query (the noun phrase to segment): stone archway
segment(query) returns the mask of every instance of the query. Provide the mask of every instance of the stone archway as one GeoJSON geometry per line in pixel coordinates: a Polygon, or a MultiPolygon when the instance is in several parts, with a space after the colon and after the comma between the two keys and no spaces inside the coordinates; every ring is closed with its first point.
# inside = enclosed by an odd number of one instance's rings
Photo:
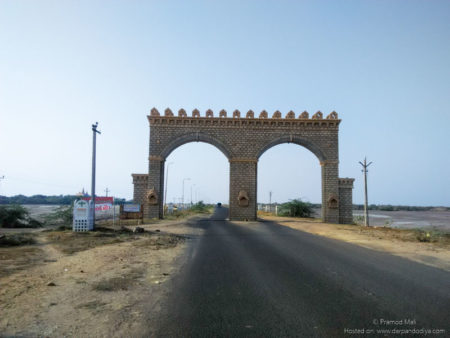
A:
{"type": "Polygon", "coordinates": [[[325,222],[338,223],[352,223],[352,195],[353,179],[338,179],[338,132],[340,120],[334,111],[324,119],[321,112],[317,112],[310,119],[308,113],[304,112],[296,119],[294,111],[289,112],[285,118],[281,118],[281,113],[277,110],[270,119],[266,111],[261,112],[259,118],[255,118],[253,111],[249,111],[243,119],[238,109],[234,111],[231,118],[227,118],[227,113],[223,109],[217,118],[209,109],[204,118],[198,110],[194,110],[190,118],[182,108],[176,117],[169,108],[162,117],[154,107],[148,117],[150,127],[149,174],[133,174],[134,192],[135,202],[144,204],[144,215],[148,218],[161,218],[163,214],[164,170],[165,159],[175,149],[185,143],[196,141],[210,143],[223,152],[230,162],[230,220],[255,220],[257,216],[257,166],[259,157],[268,149],[280,143],[296,143],[308,149],[316,155],[322,166],[322,217],[325,222]]]}

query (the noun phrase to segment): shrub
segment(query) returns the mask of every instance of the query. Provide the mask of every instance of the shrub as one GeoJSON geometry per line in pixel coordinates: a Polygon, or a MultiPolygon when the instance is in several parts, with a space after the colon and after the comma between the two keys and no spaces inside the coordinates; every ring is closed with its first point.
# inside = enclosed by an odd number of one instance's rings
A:
{"type": "Polygon", "coordinates": [[[71,206],[62,206],[58,208],[53,212],[49,214],[45,217],[45,221],[47,224],[54,225],[59,225],[61,224],[65,226],[71,226],[73,222],[73,205],[69,205],[71,206]]]}
{"type": "Polygon", "coordinates": [[[7,235],[0,235],[0,247],[18,246],[23,245],[28,245],[33,244],[36,242],[31,234],[9,234],[7,235]]]}
{"type": "Polygon", "coordinates": [[[0,207],[0,227],[9,228],[19,228],[23,227],[32,228],[41,227],[42,223],[30,217],[27,209],[20,205],[5,205],[0,207]]]}
{"type": "Polygon", "coordinates": [[[278,213],[280,216],[301,217],[311,217],[312,213],[313,213],[312,206],[310,203],[304,202],[300,200],[302,199],[295,199],[285,203],[281,204],[280,209],[278,213]]]}
{"type": "Polygon", "coordinates": [[[191,211],[197,212],[204,213],[208,212],[208,206],[203,203],[203,201],[199,201],[190,208],[191,211]]]}

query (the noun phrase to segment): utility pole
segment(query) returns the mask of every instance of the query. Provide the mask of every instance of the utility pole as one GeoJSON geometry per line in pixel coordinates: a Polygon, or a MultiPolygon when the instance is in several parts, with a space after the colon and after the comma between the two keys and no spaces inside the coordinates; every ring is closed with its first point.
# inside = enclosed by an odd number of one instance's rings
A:
{"type": "Polygon", "coordinates": [[[191,201],[190,202],[192,208],[193,202],[193,195],[192,190],[194,186],[195,188],[195,184],[193,185],[191,185],[190,190],[191,197],[191,201]]]}
{"type": "Polygon", "coordinates": [[[96,133],[101,134],[101,132],[97,130],[98,125],[98,121],[96,123],[92,125],[93,137],[93,143],[92,164],[92,176],[91,193],[92,193],[91,197],[92,209],[91,213],[92,221],[93,228],[95,228],[95,185],[96,163],[96,133]]]}
{"type": "Polygon", "coordinates": [[[111,191],[107,188],[104,190],[106,194],[106,197],[108,197],[108,192],[109,192],[111,191]]]}
{"type": "Polygon", "coordinates": [[[115,199],[113,196],[113,226],[115,226],[115,199]]]}
{"type": "Polygon", "coordinates": [[[270,191],[269,194],[269,212],[272,212],[272,202],[271,204],[272,196],[272,191],[270,191]]]}
{"type": "Polygon", "coordinates": [[[364,174],[364,179],[365,195],[364,214],[365,222],[365,226],[369,226],[369,222],[368,205],[368,201],[367,182],[367,175],[368,171],[367,169],[372,163],[373,162],[367,163],[365,156],[364,162],[359,162],[362,166],[363,167],[362,171],[364,174]]]}
{"type": "Polygon", "coordinates": [[[165,187],[164,195],[163,206],[163,217],[165,214],[165,209],[167,194],[167,190],[168,178],[169,166],[174,163],[172,162],[171,162],[167,164],[166,172],[165,187]]]}
{"type": "Polygon", "coordinates": [[[190,180],[190,178],[185,178],[183,179],[182,188],[182,207],[184,210],[184,184],[186,180],[190,180]]]}

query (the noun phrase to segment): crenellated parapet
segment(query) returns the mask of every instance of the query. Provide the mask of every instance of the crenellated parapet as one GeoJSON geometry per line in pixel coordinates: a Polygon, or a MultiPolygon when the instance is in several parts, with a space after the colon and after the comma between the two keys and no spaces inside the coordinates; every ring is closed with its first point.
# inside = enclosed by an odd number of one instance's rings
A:
{"type": "Polygon", "coordinates": [[[152,108],[148,117],[151,124],[189,125],[207,125],[230,126],[246,125],[247,126],[273,126],[271,125],[292,127],[299,126],[310,126],[337,127],[341,121],[338,117],[337,113],[333,111],[325,117],[321,111],[314,113],[311,117],[307,111],[304,111],[296,117],[296,113],[290,110],[283,119],[281,111],[275,111],[270,119],[268,112],[264,110],[260,113],[258,117],[255,117],[255,113],[251,110],[241,116],[241,112],[237,109],[232,112],[231,117],[227,117],[227,110],[221,110],[218,117],[214,117],[214,112],[209,108],[203,116],[197,108],[193,110],[190,117],[184,109],[180,109],[176,117],[169,108],[165,109],[164,114],[160,114],[156,108],[152,108]]]}
{"type": "Polygon", "coordinates": [[[339,187],[346,188],[353,188],[354,180],[356,179],[352,178],[339,178],[339,187]]]}
{"type": "Polygon", "coordinates": [[[132,174],[133,182],[133,184],[138,184],[143,183],[141,184],[146,184],[148,180],[148,174],[132,174]]]}

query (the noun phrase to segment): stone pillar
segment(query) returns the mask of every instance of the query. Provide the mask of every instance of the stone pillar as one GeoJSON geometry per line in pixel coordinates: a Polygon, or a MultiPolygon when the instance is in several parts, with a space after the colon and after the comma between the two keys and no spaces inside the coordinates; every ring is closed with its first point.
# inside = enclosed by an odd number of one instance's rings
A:
{"type": "Polygon", "coordinates": [[[339,223],[344,224],[353,224],[353,209],[352,192],[354,180],[353,178],[339,178],[339,198],[340,202],[339,205],[339,223]]]}
{"type": "Polygon", "coordinates": [[[148,182],[148,174],[132,174],[133,180],[134,189],[133,192],[133,199],[134,203],[138,204],[142,204],[145,203],[145,197],[147,192],[148,182]]]}
{"type": "Polygon", "coordinates": [[[322,173],[322,218],[323,222],[332,223],[339,223],[339,195],[338,172],[338,161],[321,161],[322,173]]]}
{"type": "Polygon", "coordinates": [[[229,215],[230,220],[244,221],[247,220],[256,220],[257,216],[257,159],[230,158],[230,192],[229,215]]]}
{"type": "Polygon", "coordinates": [[[144,205],[144,218],[163,218],[163,203],[164,181],[164,166],[165,160],[158,156],[149,156],[149,166],[148,183],[146,197],[144,205]],[[152,191],[154,191],[157,197],[151,201],[148,198],[148,194],[152,191]]]}

